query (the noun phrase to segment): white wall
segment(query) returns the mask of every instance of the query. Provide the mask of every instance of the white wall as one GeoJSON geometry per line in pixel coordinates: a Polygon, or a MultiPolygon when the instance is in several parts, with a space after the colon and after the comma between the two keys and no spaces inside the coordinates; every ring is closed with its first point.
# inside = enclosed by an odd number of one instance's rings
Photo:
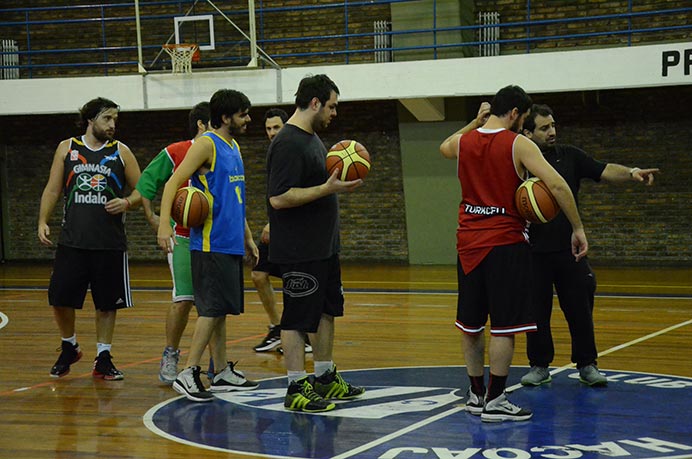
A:
{"type": "Polygon", "coordinates": [[[338,84],[342,101],[396,99],[480,95],[491,95],[506,84],[518,84],[528,92],[551,92],[665,86],[692,84],[690,68],[692,56],[692,43],[672,44],[589,50],[394,63],[337,65],[282,69],[245,69],[198,71],[188,75],[156,74],[120,76],[48,79],[0,80],[0,115],[75,112],[85,101],[98,96],[108,97],[120,104],[123,110],[172,109],[186,109],[198,101],[208,99],[217,88],[232,88],[244,92],[256,106],[292,103],[298,83],[306,74],[326,73],[338,84]],[[661,74],[665,52],[679,53],[680,64],[668,67],[668,76],[661,74]]]}

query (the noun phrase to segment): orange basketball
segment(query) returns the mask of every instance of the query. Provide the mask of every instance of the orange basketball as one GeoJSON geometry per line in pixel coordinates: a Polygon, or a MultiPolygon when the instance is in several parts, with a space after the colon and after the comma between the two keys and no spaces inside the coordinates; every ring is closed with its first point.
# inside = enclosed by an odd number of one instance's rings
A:
{"type": "Polygon", "coordinates": [[[520,215],[528,221],[534,223],[547,223],[557,216],[560,212],[560,208],[556,200],[547,186],[538,177],[533,177],[523,182],[517,189],[515,193],[515,203],[520,215]]]}
{"type": "Polygon", "coordinates": [[[330,148],[326,158],[326,165],[328,173],[331,175],[334,169],[338,168],[340,172],[338,178],[343,181],[349,181],[366,178],[370,170],[370,155],[366,148],[361,144],[354,140],[342,140],[330,148]]]}
{"type": "Polygon", "coordinates": [[[209,202],[207,197],[200,189],[193,187],[185,187],[177,190],[171,209],[171,216],[176,223],[182,226],[190,228],[202,225],[208,216],[209,210],[209,202]]]}

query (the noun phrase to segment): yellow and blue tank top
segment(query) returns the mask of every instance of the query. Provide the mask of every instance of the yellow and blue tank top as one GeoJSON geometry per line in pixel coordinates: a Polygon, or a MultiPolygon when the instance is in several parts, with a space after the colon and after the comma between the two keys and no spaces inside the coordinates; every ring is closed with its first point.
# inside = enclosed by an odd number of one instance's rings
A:
{"type": "Polygon", "coordinates": [[[236,255],[244,255],[245,249],[244,241],[245,225],[245,183],[244,168],[239,146],[234,139],[229,142],[214,132],[208,131],[197,140],[212,142],[213,152],[209,171],[204,174],[194,174],[191,178],[191,184],[205,192],[210,204],[210,211],[203,226],[192,228],[190,234],[190,250],[196,250],[206,252],[215,252],[236,255]]]}

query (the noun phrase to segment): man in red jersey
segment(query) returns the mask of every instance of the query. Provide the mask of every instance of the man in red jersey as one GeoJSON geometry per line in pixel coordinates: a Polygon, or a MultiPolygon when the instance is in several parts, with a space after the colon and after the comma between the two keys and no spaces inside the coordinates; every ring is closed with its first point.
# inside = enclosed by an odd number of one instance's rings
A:
{"type": "Polygon", "coordinates": [[[489,107],[483,103],[476,119],[447,138],[439,147],[443,156],[458,161],[458,176],[462,190],[457,237],[459,292],[456,325],[461,331],[467,370],[471,384],[468,392],[467,411],[480,417],[483,422],[522,421],[531,419],[532,413],[511,403],[505,395],[506,382],[514,351],[514,336],[519,333],[536,331],[536,325],[531,314],[531,255],[526,229],[526,222],[519,214],[514,203],[514,192],[529,172],[544,181],[556,198],[572,227],[572,252],[576,259],[583,257],[589,248],[572,193],[563,178],[549,165],[533,142],[518,133],[532,105],[530,97],[519,86],[506,86],[496,94],[489,107]],[[489,316],[491,321],[489,348],[490,375],[487,390],[484,383],[485,326],[489,316]]]}

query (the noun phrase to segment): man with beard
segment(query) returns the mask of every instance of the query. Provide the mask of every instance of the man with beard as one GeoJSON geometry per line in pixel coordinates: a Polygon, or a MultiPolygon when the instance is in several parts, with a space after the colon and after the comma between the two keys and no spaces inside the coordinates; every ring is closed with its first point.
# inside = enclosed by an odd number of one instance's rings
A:
{"type": "Polygon", "coordinates": [[[492,100],[489,119],[483,124],[485,115],[483,105],[476,120],[447,138],[439,148],[444,157],[457,160],[457,170],[462,192],[457,233],[458,300],[456,325],[462,332],[462,341],[470,384],[466,408],[469,413],[480,416],[483,422],[524,421],[532,418],[532,413],[510,402],[504,394],[514,350],[515,334],[536,331],[531,312],[531,255],[526,233],[526,222],[519,214],[514,203],[515,191],[529,171],[545,182],[561,206],[572,227],[572,254],[578,259],[585,255],[588,247],[582,224],[572,194],[564,180],[546,161],[534,143],[518,133],[532,104],[529,96],[519,86],[507,86],[499,91],[492,100]],[[485,341],[484,330],[489,317],[490,321],[489,359],[490,373],[486,391],[484,376],[485,341]]]}
{"type": "MultiPolygon", "coordinates": [[[[570,227],[565,215],[561,214],[549,223],[530,226],[530,239],[533,255],[534,284],[533,298],[537,332],[527,335],[527,352],[531,367],[530,371],[522,377],[521,384],[529,386],[537,386],[552,381],[548,368],[554,357],[554,348],[550,325],[554,286],[572,338],[571,360],[578,368],[581,382],[590,386],[607,386],[607,378],[598,371],[593,318],[594,296],[597,282],[586,257],[575,262],[570,253],[570,227]]],[[[546,105],[534,105],[523,126],[523,133],[538,146],[546,159],[566,181],[577,199],[581,179],[590,179],[594,181],[620,182],[634,181],[652,185],[657,169],[640,169],[596,160],[580,149],[570,145],[557,144],[555,122],[552,110],[546,105]]]]}
{"type": "Polygon", "coordinates": [[[167,252],[172,252],[175,241],[170,221],[170,211],[176,192],[185,181],[191,178],[191,185],[203,191],[210,200],[210,212],[203,226],[191,228],[190,235],[191,264],[194,295],[198,316],[185,369],[179,373],[172,388],[192,401],[203,402],[213,400],[213,394],[203,386],[200,377],[200,362],[204,348],[211,342],[212,357],[218,371],[211,380],[211,392],[224,392],[256,389],[259,383],[247,379],[230,361],[224,366],[221,362],[226,362],[226,315],[240,315],[244,309],[243,286],[243,258],[246,254],[254,266],[259,255],[245,217],[245,179],[243,162],[235,136],[245,132],[250,121],[249,111],[251,103],[243,93],[228,88],[215,92],[210,101],[210,120],[213,129],[200,136],[187,152],[185,157],[166,184],[162,195],[160,219],[157,238],[160,246],[167,252]]]}
{"type": "MultiPolygon", "coordinates": [[[[268,222],[263,228],[258,246],[259,252],[259,260],[257,264],[252,270],[251,275],[264,309],[270,321],[267,334],[260,343],[252,348],[257,352],[266,352],[277,348],[281,353],[281,338],[280,317],[276,307],[275,295],[269,276],[280,277],[279,267],[268,259],[270,233],[270,226],[268,222]]],[[[277,108],[272,108],[265,112],[264,119],[265,131],[270,143],[283,127],[288,119],[288,115],[284,110],[277,108]]],[[[312,353],[312,347],[306,334],[305,353],[312,353]]]]}
{"type": "Polygon", "coordinates": [[[82,352],[77,342],[75,326],[76,309],[82,309],[87,290],[90,287],[96,311],[96,330],[97,350],[92,373],[93,377],[108,380],[121,380],[125,376],[112,364],[111,347],[117,309],[132,307],[127,258],[127,244],[124,226],[125,211],[138,203],[124,195],[125,185],[133,189],[139,179],[140,171],[136,158],[126,145],[113,139],[120,107],[111,100],[99,97],[86,103],[80,110],[80,123],[86,134],[61,141],[56,150],[47,183],[42,194],[38,222],[38,238],[43,245],[52,246],[48,221],[61,194],[64,201],[63,209],[64,215],[48,291],[49,302],[62,337],[61,354],[49,373],[53,377],[62,377],[69,373],[71,365],[82,358],[82,352]]]}
{"type": "Polygon", "coordinates": [[[347,383],[337,371],[332,358],[335,317],[343,316],[344,302],[339,259],[339,222],[337,193],[353,190],[362,184],[362,180],[346,181],[337,180],[338,171],[328,175],[325,163],[327,151],[317,133],[327,128],[337,112],[339,90],[330,78],[322,74],[301,79],[295,100],[296,110],[269,146],[267,157],[267,186],[268,210],[271,233],[269,244],[269,260],[279,265],[282,277],[284,307],[281,319],[281,337],[288,377],[288,388],[284,404],[289,411],[320,412],[335,409],[335,404],[328,399],[350,399],[362,395],[365,390],[347,383]],[[304,338],[306,332],[313,347],[315,376],[308,376],[305,369],[304,338]]]}

